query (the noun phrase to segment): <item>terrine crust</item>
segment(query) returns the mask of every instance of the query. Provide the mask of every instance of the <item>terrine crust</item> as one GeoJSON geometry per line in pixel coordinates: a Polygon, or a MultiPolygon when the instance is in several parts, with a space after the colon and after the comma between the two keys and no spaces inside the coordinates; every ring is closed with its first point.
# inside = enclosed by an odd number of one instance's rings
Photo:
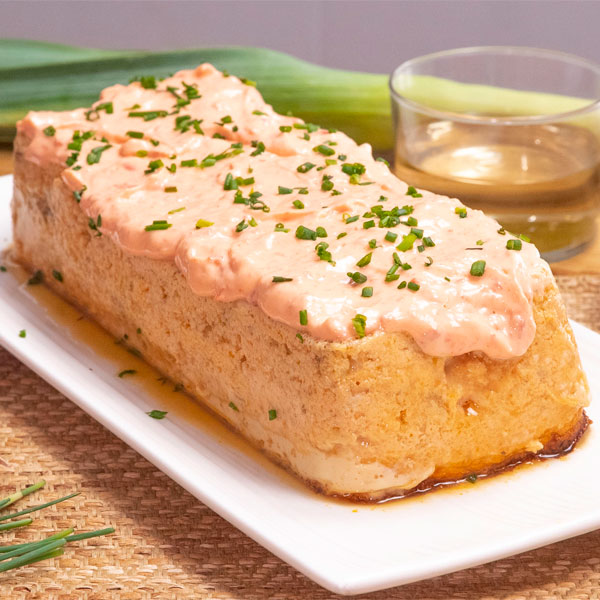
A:
{"type": "Polygon", "coordinates": [[[406,333],[381,333],[342,343],[317,340],[305,335],[303,344],[296,338],[297,330],[271,319],[258,308],[244,301],[226,303],[195,295],[173,263],[128,255],[107,237],[95,235],[55,166],[42,168],[24,159],[19,136],[15,148],[15,189],[13,201],[14,259],[30,270],[61,270],[63,282],[46,277],[46,283],[65,299],[81,308],[118,339],[126,333],[148,362],[174,380],[182,382],[189,393],[198,398],[255,445],[322,493],[360,500],[379,500],[440,482],[459,480],[472,473],[487,473],[535,455],[552,452],[558,439],[562,449],[571,446],[585,428],[588,390],[573,337],[558,290],[553,282],[535,302],[536,339],[526,353],[517,359],[495,360],[476,352],[450,358],[425,355],[406,333]],[[277,409],[277,419],[269,420],[270,409],[277,409]]]}

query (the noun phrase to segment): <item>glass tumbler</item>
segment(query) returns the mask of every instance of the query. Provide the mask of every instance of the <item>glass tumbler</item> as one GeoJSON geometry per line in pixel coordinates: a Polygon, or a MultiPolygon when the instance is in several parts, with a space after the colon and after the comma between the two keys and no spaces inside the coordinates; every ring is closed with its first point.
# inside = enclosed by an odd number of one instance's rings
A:
{"type": "Polygon", "coordinates": [[[398,67],[390,77],[395,134],[394,170],[398,176],[409,184],[459,199],[472,208],[480,209],[496,219],[511,233],[528,235],[548,261],[563,260],[580,252],[594,239],[600,202],[600,67],[587,60],[555,51],[517,47],[477,47],[440,52],[411,60],[398,67]]]}

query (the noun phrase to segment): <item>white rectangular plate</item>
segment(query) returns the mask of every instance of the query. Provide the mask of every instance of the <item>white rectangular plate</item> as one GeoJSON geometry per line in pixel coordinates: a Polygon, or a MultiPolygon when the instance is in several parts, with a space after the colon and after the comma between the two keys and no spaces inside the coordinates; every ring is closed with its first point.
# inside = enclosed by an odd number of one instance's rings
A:
{"type": "MultiPolygon", "coordinates": [[[[466,487],[452,489],[375,507],[333,501],[317,496],[268,463],[208,417],[192,400],[182,394],[156,392],[159,387],[151,370],[87,322],[77,321],[78,313],[64,305],[59,311],[44,286],[25,286],[15,272],[0,273],[0,343],[33,370],[203,502],[262,545],[324,587],[341,594],[357,594],[395,586],[463,569],[594,530],[600,527],[600,478],[594,477],[600,457],[600,426],[592,426],[579,448],[565,459],[548,461],[466,487]],[[150,419],[145,413],[156,408],[170,411],[165,420],[150,419]],[[135,368],[139,374],[121,379],[115,375],[125,368],[135,368]],[[18,337],[21,329],[26,329],[26,338],[18,337]]],[[[600,335],[572,323],[595,400],[587,414],[600,424],[600,335]]],[[[9,203],[13,179],[9,176],[0,178],[0,245],[5,248],[11,240],[9,203]]]]}

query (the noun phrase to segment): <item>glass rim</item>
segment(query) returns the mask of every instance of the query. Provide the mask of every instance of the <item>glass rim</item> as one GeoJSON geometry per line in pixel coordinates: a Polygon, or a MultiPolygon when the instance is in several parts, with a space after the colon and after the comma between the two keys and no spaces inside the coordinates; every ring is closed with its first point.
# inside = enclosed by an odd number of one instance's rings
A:
{"type": "Polygon", "coordinates": [[[589,113],[600,106],[600,98],[590,101],[590,103],[571,111],[535,115],[513,116],[499,116],[495,117],[448,111],[433,108],[404,96],[394,88],[394,80],[401,71],[411,66],[441,57],[456,56],[471,54],[492,54],[492,53],[521,55],[545,58],[550,58],[581,67],[593,72],[600,80],[600,65],[591,60],[572,54],[560,51],[523,46],[472,46],[447,50],[431,53],[407,60],[394,69],[388,80],[392,100],[404,105],[416,111],[441,119],[467,123],[487,125],[522,125],[546,123],[567,119],[589,113]]]}

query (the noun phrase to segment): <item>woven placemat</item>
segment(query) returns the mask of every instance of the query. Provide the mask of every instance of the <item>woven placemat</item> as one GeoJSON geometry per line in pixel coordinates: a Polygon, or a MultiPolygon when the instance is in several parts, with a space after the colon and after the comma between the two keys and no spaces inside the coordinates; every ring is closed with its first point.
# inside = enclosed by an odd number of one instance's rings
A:
{"type": "MultiPolygon", "coordinates": [[[[112,536],[80,542],[78,548],[68,548],[62,558],[0,575],[0,598],[54,600],[88,599],[109,600],[167,599],[322,600],[336,598],[258,545],[202,504],[5,351],[0,348],[0,497],[43,476],[49,484],[35,496],[35,504],[77,490],[82,492],[79,497],[41,512],[31,527],[2,535],[2,540],[28,541],[72,525],[83,531],[113,525],[118,531],[112,536]]],[[[490,599],[600,598],[600,531],[579,537],[494,563],[390,590],[362,596],[371,599],[490,599]]],[[[571,317],[600,331],[600,276],[558,277],[571,317]]]]}

